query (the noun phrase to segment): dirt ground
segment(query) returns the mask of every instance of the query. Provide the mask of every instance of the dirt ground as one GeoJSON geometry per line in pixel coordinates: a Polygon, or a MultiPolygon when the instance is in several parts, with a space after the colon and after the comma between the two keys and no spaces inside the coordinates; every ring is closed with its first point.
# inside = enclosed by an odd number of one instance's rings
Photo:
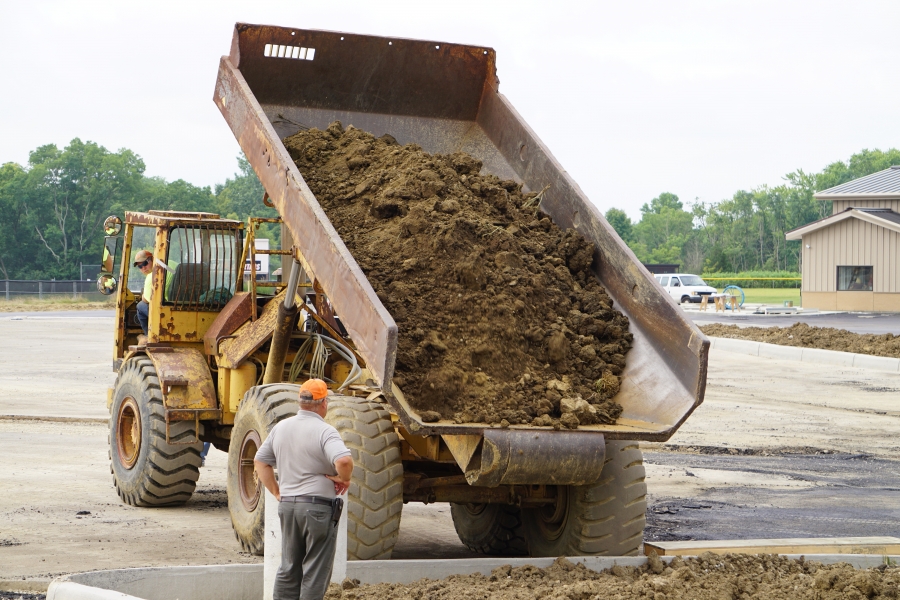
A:
{"type": "Polygon", "coordinates": [[[114,303],[110,301],[102,301],[94,302],[90,301],[74,300],[65,301],[59,300],[41,300],[33,299],[31,300],[20,300],[0,301],[0,313],[16,313],[25,311],[30,312],[47,312],[64,310],[67,311],[89,311],[114,309],[114,303]]]}
{"type": "Polygon", "coordinates": [[[708,336],[749,340],[789,346],[815,348],[886,357],[900,358],[900,336],[891,333],[877,334],[860,334],[840,329],[812,326],[805,323],[796,323],[789,327],[740,327],[736,325],[715,324],[701,326],[701,330],[708,336]]]}
{"type": "MultiPolygon", "coordinates": [[[[770,537],[817,537],[900,534],[900,505],[896,502],[900,479],[895,440],[900,439],[900,409],[895,401],[900,387],[900,374],[766,359],[722,352],[711,355],[706,400],[668,443],[644,444],[649,502],[647,539],[732,539],[770,537]]],[[[107,455],[106,389],[113,381],[109,343],[113,319],[76,317],[72,318],[0,318],[0,454],[6,458],[0,477],[0,580],[27,579],[47,580],[59,574],[106,568],[259,562],[260,558],[241,554],[232,533],[225,501],[226,454],[213,450],[201,474],[196,494],[185,507],[158,509],[133,508],[120,503],[112,486],[107,455]]],[[[447,505],[425,505],[406,504],[394,557],[443,559],[475,556],[457,540],[447,505]]]]}
{"type": "Polygon", "coordinates": [[[395,381],[426,422],[449,419],[457,423],[528,424],[540,426],[576,428],[579,424],[614,423],[622,409],[613,401],[632,338],[626,317],[612,307],[612,301],[590,271],[595,248],[574,231],[563,231],[540,213],[538,193],[522,193],[520,184],[480,173],[482,164],[467,154],[430,155],[414,144],[400,146],[389,136],[377,137],[335,121],[324,132],[314,128],[284,139],[285,145],[323,209],[399,327],[395,381]]]}
{"type": "Polygon", "coordinates": [[[469,600],[473,598],[497,600],[585,600],[592,599],[712,600],[754,598],[760,600],[829,600],[896,599],[900,593],[900,569],[895,565],[857,571],[848,565],[824,565],[810,561],[791,560],[774,555],[719,555],[705,554],[695,558],[683,559],[677,557],[668,565],[654,556],[642,568],[617,566],[602,572],[596,572],[562,558],[546,569],[529,566],[512,568],[505,566],[493,570],[491,575],[459,575],[436,581],[425,579],[409,584],[383,584],[358,586],[346,579],[342,586],[332,585],[326,597],[330,600],[364,598],[378,600],[438,598],[449,600],[469,600]]]}

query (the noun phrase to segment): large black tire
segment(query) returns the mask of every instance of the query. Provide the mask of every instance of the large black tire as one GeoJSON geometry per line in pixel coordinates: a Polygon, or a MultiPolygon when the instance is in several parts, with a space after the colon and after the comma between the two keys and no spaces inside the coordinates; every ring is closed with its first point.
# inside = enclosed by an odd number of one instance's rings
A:
{"type": "MultiPolygon", "coordinates": [[[[120,369],[115,383],[109,430],[109,455],[115,488],[122,501],[132,506],[161,506],[182,504],[189,500],[195,488],[201,462],[202,442],[167,444],[164,405],[159,381],[153,362],[147,356],[137,356],[126,361],[120,369]]],[[[173,442],[186,442],[198,439],[194,421],[170,422],[169,439],[173,442]]]]}
{"type": "Polygon", "coordinates": [[[287,384],[272,384],[250,388],[243,397],[236,414],[228,452],[227,491],[229,511],[235,536],[245,552],[262,556],[264,551],[265,499],[262,486],[257,480],[253,464],[256,451],[277,423],[297,413],[299,385],[287,384]]]}
{"type": "Polygon", "coordinates": [[[403,469],[399,441],[386,406],[381,403],[343,396],[330,396],[326,421],[339,431],[347,447],[351,450],[354,466],[348,497],[348,560],[389,559],[398,536],[403,502],[403,469]]]}
{"type": "Polygon", "coordinates": [[[507,556],[527,555],[527,549],[520,507],[496,504],[465,504],[451,503],[451,514],[458,537],[470,550],[488,555],[507,556]]]}
{"type": "Polygon", "coordinates": [[[636,555],[640,548],[645,525],[646,497],[645,472],[642,461],[642,455],[637,442],[607,442],[605,463],[599,482],[583,486],[558,486],[559,502],[546,507],[522,510],[526,538],[530,556],[574,556],[591,555],[624,556],[636,555]]]}

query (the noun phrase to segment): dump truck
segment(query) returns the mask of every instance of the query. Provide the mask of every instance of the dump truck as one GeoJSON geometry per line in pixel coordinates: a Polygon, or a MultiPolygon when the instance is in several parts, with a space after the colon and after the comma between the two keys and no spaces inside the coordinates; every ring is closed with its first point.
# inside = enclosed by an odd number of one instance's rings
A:
{"type": "Polygon", "coordinates": [[[280,216],[237,222],[213,214],[153,211],[110,217],[106,251],[116,265],[98,279],[99,290],[116,295],[115,384],[109,392],[111,469],[118,496],[129,505],[154,506],[184,503],[190,498],[199,475],[201,443],[209,442],[228,453],[228,505],[235,535],[246,552],[262,553],[264,504],[252,464],[255,452],[275,424],[296,412],[298,385],[311,376],[325,377],[333,391],[327,420],[339,429],[356,462],[349,491],[348,556],[352,559],[389,558],[398,534],[403,505],[408,502],[448,502],[460,541],[473,550],[487,554],[574,555],[630,555],[640,551],[645,520],[645,476],[639,441],[666,441],[704,399],[709,342],[635,257],[499,89],[494,52],[490,47],[237,23],[229,53],[221,58],[213,98],[266,191],[262,201],[280,216]],[[281,140],[305,127],[325,128],[335,120],[436,153],[466,152],[482,162],[484,171],[517,182],[526,190],[543,190],[540,208],[559,228],[576,230],[595,247],[592,271],[629,322],[633,340],[616,399],[624,411],[614,424],[585,425],[572,430],[533,426],[424,420],[393,381],[399,330],[294,164],[281,140]],[[146,337],[135,319],[145,280],[132,262],[140,248],[154,252],[146,337]],[[278,281],[257,278],[257,257],[264,254],[281,256],[284,276],[278,281]],[[282,227],[281,249],[257,249],[254,241],[262,222],[282,227]]]}

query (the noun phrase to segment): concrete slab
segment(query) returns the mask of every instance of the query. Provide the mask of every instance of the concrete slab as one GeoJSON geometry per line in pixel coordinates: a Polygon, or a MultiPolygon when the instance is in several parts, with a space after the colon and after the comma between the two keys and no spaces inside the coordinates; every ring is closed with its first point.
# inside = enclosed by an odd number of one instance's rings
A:
{"type": "Polygon", "coordinates": [[[859,354],[855,354],[853,364],[854,367],[864,368],[896,372],[900,372],[900,359],[859,354]]]}
{"type": "Polygon", "coordinates": [[[803,348],[764,343],[758,343],[758,356],[780,360],[800,361],[802,358],[803,348]]]}
{"type": "Polygon", "coordinates": [[[90,598],[105,600],[138,598],[145,600],[174,600],[178,599],[205,600],[261,600],[263,590],[263,565],[214,565],[206,566],[146,568],[125,569],[79,573],[56,579],[48,589],[47,600],[84,600],[90,598]]]}
{"type": "Polygon", "coordinates": [[[842,366],[853,366],[855,354],[835,351],[810,348],[803,348],[801,360],[804,362],[812,362],[818,364],[824,364],[842,366]]]}
{"type": "Polygon", "coordinates": [[[713,349],[720,351],[725,351],[758,356],[760,343],[747,340],[742,340],[726,338],[710,338],[713,343],[713,349]]]}
{"type": "Polygon", "coordinates": [[[660,556],[691,556],[709,552],[720,554],[734,553],[747,554],[772,553],[777,554],[868,554],[881,556],[900,554],[900,538],[884,536],[874,537],[803,538],[734,540],[678,541],[645,543],[644,548],[645,555],[654,551],[660,556]]]}
{"type": "Polygon", "coordinates": [[[819,349],[780,345],[754,341],[728,338],[710,337],[711,349],[718,351],[723,351],[780,360],[800,361],[815,364],[854,367],[893,372],[900,372],[900,359],[819,349]]]}

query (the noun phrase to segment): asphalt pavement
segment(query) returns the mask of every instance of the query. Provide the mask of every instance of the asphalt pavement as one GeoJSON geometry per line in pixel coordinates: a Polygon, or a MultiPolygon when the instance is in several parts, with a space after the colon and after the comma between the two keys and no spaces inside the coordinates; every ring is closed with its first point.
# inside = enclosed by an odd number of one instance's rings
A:
{"type": "Polygon", "coordinates": [[[724,477],[724,482],[691,497],[655,496],[649,502],[645,538],[649,541],[671,541],[717,539],[767,539],[817,537],[900,536],[900,463],[866,453],[846,453],[809,449],[805,454],[781,453],[752,456],[717,453],[712,455],[666,452],[644,452],[645,463],[662,465],[684,472],[689,477],[702,477],[702,471],[713,470],[734,473],[734,477],[724,477]],[[738,473],[753,473],[762,481],[786,481],[785,486],[741,485],[738,473]]]}

